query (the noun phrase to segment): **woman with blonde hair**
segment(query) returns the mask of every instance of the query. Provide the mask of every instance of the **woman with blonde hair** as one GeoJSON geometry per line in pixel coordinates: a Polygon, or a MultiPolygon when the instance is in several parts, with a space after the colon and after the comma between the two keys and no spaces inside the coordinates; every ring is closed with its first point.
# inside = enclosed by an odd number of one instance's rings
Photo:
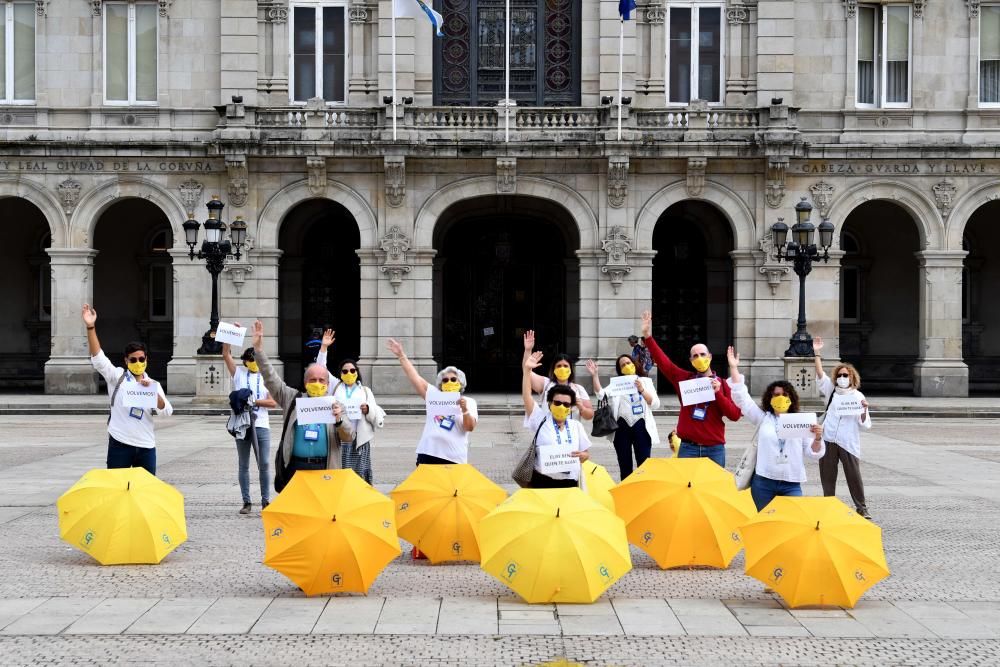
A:
{"type": "Polygon", "coordinates": [[[819,463],[821,482],[825,496],[835,496],[839,464],[843,465],[847,485],[858,515],[871,520],[866,503],[860,465],[860,428],[871,429],[871,421],[867,401],[859,389],[861,379],[857,370],[849,363],[839,363],[833,369],[832,378],[824,374],[820,352],[824,345],[822,338],[816,337],[813,342],[816,378],[816,384],[826,400],[827,407],[823,421],[823,436],[827,451],[819,463]]]}

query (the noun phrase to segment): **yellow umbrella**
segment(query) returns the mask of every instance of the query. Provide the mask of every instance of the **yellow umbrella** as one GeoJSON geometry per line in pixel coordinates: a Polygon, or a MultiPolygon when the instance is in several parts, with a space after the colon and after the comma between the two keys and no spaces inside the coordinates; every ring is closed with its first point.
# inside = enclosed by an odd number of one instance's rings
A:
{"type": "Polygon", "coordinates": [[[642,549],[654,559],[661,568],[701,565],[726,568],[742,547],[738,528],[756,513],[750,495],[737,493],[732,475],[710,460],[703,458],[650,458],[611,491],[618,515],[626,522],[629,541],[642,549]]]}
{"type": "Polygon", "coordinates": [[[834,497],[777,497],[763,509],[761,513],[741,528],[746,548],[746,574],[760,580],[773,589],[792,607],[811,605],[834,605],[852,607],[866,590],[889,575],[882,542],[881,527],[865,519],[834,497]]]}
{"type": "Polygon", "coordinates": [[[264,564],[284,574],[308,595],[348,592],[366,592],[385,566],[400,553],[391,500],[377,491],[349,470],[297,471],[288,485],[262,513],[265,536],[264,564]]]}
{"type": "Polygon", "coordinates": [[[143,468],[95,469],[88,472],[58,499],[57,506],[61,539],[90,555],[103,565],[134,563],[158,563],[187,538],[183,495],[173,487],[158,479],[143,468]]]}
{"type": "Polygon", "coordinates": [[[615,511],[614,500],[610,492],[615,485],[614,480],[604,467],[591,461],[587,461],[582,464],[584,490],[588,495],[612,512],[615,511]]]}
{"type": "Polygon", "coordinates": [[[494,483],[469,464],[421,465],[390,493],[395,505],[399,535],[419,548],[432,563],[448,561],[479,561],[480,555],[478,540],[479,521],[507,497],[506,491],[494,483]]]}
{"type": "Polygon", "coordinates": [[[577,488],[559,489],[520,489],[484,518],[480,527],[480,545],[483,569],[509,587],[529,603],[563,602],[568,603],[591,603],[632,568],[623,521],[577,488]]]}

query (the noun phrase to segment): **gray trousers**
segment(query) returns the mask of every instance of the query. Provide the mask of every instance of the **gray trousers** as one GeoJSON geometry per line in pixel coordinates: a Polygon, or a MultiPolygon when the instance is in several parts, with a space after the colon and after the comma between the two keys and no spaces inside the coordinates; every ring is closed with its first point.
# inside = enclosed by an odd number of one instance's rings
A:
{"type": "Polygon", "coordinates": [[[838,474],[838,465],[842,463],[849,491],[858,513],[864,515],[868,513],[865,498],[860,466],[860,459],[841,447],[837,443],[826,441],[826,454],[819,460],[819,470],[824,496],[834,496],[836,492],[836,486],[838,474]]]}

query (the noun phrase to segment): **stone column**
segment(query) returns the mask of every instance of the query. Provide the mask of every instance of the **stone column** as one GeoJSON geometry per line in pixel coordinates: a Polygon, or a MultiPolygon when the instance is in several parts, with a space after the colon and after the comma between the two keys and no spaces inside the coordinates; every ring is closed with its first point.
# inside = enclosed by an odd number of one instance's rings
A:
{"type": "Polygon", "coordinates": [[[256,299],[252,307],[255,311],[256,317],[263,321],[265,333],[264,348],[277,372],[282,376],[284,365],[279,356],[279,323],[280,319],[279,272],[279,261],[284,251],[276,248],[262,248],[251,251],[250,260],[254,267],[253,282],[256,292],[256,299]]]}
{"type": "MultiPolygon", "coordinates": [[[[46,394],[94,394],[97,390],[96,374],[90,362],[85,326],[81,319],[81,308],[83,303],[93,301],[93,263],[98,251],[90,248],[47,248],[52,271],[51,286],[51,353],[44,367],[44,389],[46,394]]],[[[97,327],[102,324],[98,316],[97,327]]]]}
{"type": "Polygon", "coordinates": [[[379,336],[379,266],[383,253],[373,249],[363,248],[356,251],[360,259],[360,354],[359,365],[364,378],[371,378],[374,362],[382,353],[389,354],[379,336]]]}
{"type": "Polygon", "coordinates": [[[963,251],[948,251],[926,250],[915,253],[920,268],[919,359],[913,368],[914,394],[921,396],[955,397],[968,395],[968,369],[962,357],[962,328],[961,297],[963,261],[967,253],[963,251]]]}
{"type": "MultiPolygon", "coordinates": [[[[758,350],[756,338],[756,287],[759,276],[754,255],[750,250],[741,249],[730,251],[733,273],[733,345],[741,356],[741,369],[745,376],[745,380],[756,391],[755,368],[759,366],[756,358],[758,350]]],[[[712,351],[716,355],[725,355],[725,349],[712,351]]]]}
{"type": "Polygon", "coordinates": [[[173,278],[173,346],[171,358],[167,366],[167,386],[171,395],[194,395],[196,387],[196,350],[200,347],[202,334],[208,329],[211,304],[211,279],[203,260],[189,258],[188,249],[175,247],[168,251],[172,258],[173,278]]]}

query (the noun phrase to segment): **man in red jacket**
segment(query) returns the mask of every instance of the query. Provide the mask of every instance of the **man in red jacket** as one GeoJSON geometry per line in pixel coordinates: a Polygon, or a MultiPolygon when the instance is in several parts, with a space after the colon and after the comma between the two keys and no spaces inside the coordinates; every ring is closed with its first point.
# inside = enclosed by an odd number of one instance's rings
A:
{"type": "Polygon", "coordinates": [[[684,370],[672,362],[662,351],[651,335],[652,319],[650,311],[643,311],[642,316],[642,326],[641,331],[645,345],[660,373],[670,381],[680,397],[679,382],[700,377],[710,377],[716,400],[686,406],[682,404],[676,432],[682,441],[678,453],[679,458],[708,457],[725,468],[725,427],[723,416],[735,422],[743,415],[732,400],[729,386],[715,375],[710,366],[711,354],[705,344],[696,344],[691,348],[690,361],[695,370],[684,370]]]}

